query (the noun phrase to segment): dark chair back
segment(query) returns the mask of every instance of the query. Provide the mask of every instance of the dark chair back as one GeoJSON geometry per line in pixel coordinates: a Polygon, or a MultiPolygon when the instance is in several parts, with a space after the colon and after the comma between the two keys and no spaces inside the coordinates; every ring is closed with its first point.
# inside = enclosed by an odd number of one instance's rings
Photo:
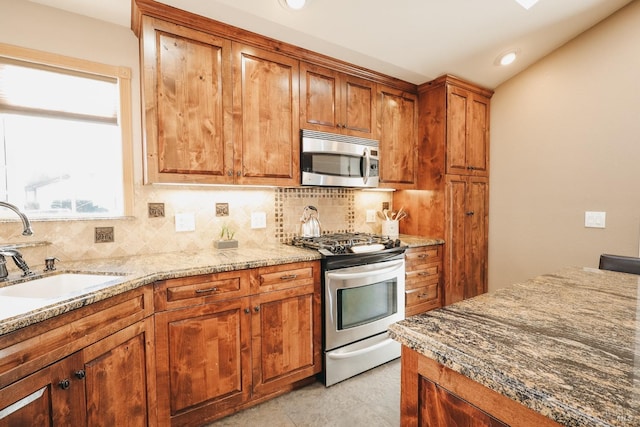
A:
{"type": "Polygon", "coordinates": [[[634,257],[616,255],[606,254],[602,254],[600,257],[599,269],[635,274],[640,275],[640,258],[634,257]]]}

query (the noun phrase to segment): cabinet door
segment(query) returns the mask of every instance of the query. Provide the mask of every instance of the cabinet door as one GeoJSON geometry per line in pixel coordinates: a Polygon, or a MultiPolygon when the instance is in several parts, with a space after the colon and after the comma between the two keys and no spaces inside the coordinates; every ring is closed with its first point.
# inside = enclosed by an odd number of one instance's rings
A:
{"type": "Polygon", "coordinates": [[[320,348],[320,311],[314,285],[310,284],[281,291],[271,292],[252,297],[252,340],[253,362],[253,390],[255,395],[265,395],[284,388],[296,381],[312,376],[321,370],[320,348]]]}
{"type": "Polygon", "coordinates": [[[83,373],[77,373],[85,376],[87,426],[138,426],[155,425],[155,365],[152,345],[153,339],[153,319],[147,318],[112,335],[86,348],[82,352],[85,359],[83,373]]]}
{"type": "Polygon", "coordinates": [[[468,178],[466,201],[466,240],[465,244],[466,248],[466,281],[464,298],[470,298],[479,295],[487,291],[487,286],[488,270],[487,266],[488,254],[488,214],[489,186],[487,178],[473,177],[468,178]]]}
{"type": "Polygon", "coordinates": [[[481,176],[488,176],[489,164],[489,99],[468,90],[449,85],[447,92],[447,148],[446,173],[455,174],[481,176]]]}
{"type": "Polygon", "coordinates": [[[168,424],[170,419],[175,424],[197,424],[213,418],[217,413],[234,407],[249,399],[251,379],[250,316],[247,297],[233,300],[205,304],[187,308],[156,313],[156,357],[158,404],[158,420],[160,424],[168,424]]]}
{"type": "Polygon", "coordinates": [[[300,122],[302,128],[333,133],[338,133],[373,139],[375,135],[376,106],[375,89],[375,83],[367,80],[303,62],[300,66],[301,84],[300,82],[301,110],[300,122]]]}
{"type": "Polygon", "coordinates": [[[378,118],[377,122],[381,156],[380,165],[380,186],[399,189],[414,189],[416,184],[417,142],[417,96],[397,90],[379,85],[377,92],[377,98],[378,118]]]}
{"type": "Polygon", "coordinates": [[[343,109],[343,116],[342,121],[343,133],[354,136],[374,139],[376,130],[376,108],[375,83],[367,80],[348,75],[344,75],[342,89],[342,98],[341,105],[343,109]]]}
{"type": "Polygon", "coordinates": [[[148,182],[232,183],[233,151],[231,108],[232,103],[231,84],[231,41],[156,19],[143,17],[143,35],[141,39],[145,114],[146,176],[148,182]]]}
{"type": "Polygon", "coordinates": [[[81,365],[81,359],[78,352],[0,390],[0,427],[37,426],[47,427],[52,426],[80,426],[85,425],[85,410],[84,389],[82,381],[75,377],[73,369],[81,365]]]}
{"type": "Polygon", "coordinates": [[[298,61],[286,56],[262,50],[233,42],[233,82],[234,114],[235,120],[234,135],[236,154],[235,166],[236,182],[240,184],[299,185],[299,161],[300,153],[299,118],[299,68],[298,61]]]}
{"type": "Polygon", "coordinates": [[[446,252],[444,261],[445,267],[445,305],[478,295],[486,291],[487,274],[488,204],[488,178],[474,177],[448,176],[446,180],[447,218],[446,252]]]}
{"type": "Polygon", "coordinates": [[[508,427],[508,425],[495,418],[473,405],[465,401],[454,394],[421,376],[419,379],[419,387],[420,393],[418,397],[419,409],[419,418],[423,424],[433,427],[464,426],[469,427],[508,427]]]}
{"type": "Polygon", "coordinates": [[[315,130],[334,133],[339,131],[341,109],[339,105],[341,93],[340,84],[339,73],[335,71],[302,62],[300,64],[300,74],[301,78],[300,87],[300,115],[301,127],[305,129],[315,130]]]}

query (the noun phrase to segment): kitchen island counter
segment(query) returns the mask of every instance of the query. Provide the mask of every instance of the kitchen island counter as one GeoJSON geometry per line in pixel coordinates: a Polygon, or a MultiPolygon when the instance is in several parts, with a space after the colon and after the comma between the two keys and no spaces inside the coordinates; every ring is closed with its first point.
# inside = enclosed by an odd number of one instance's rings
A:
{"type": "MultiPolygon", "coordinates": [[[[433,382],[438,383],[438,379],[458,377],[470,383],[459,391],[469,390],[479,383],[486,392],[478,392],[479,399],[470,403],[503,422],[513,425],[528,425],[526,421],[490,413],[492,408],[498,408],[499,413],[513,401],[526,410],[566,426],[640,426],[640,276],[586,268],[568,268],[552,274],[546,274],[502,290],[408,318],[391,326],[389,335],[403,344],[403,425],[416,424],[418,417],[418,381],[407,377],[412,360],[424,359],[426,364],[435,365],[433,382]],[[483,408],[491,395],[495,395],[495,403],[483,408]]],[[[461,396],[468,402],[474,396],[461,396]]]]}

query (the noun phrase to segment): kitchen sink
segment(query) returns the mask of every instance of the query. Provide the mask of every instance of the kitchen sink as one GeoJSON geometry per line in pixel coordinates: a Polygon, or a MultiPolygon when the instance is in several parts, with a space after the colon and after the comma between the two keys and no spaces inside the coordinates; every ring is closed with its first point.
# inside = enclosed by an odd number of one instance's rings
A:
{"type": "Polygon", "coordinates": [[[117,283],[122,280],[124,276],[118,275],[106,275],[86,273],[63,273],[54,275],[35,278],[34,279],[0,288],[0,297],[24,298],[42,300],[53,300],[63,298],[75,294],[79,294],[91,292],[117,283]]]}

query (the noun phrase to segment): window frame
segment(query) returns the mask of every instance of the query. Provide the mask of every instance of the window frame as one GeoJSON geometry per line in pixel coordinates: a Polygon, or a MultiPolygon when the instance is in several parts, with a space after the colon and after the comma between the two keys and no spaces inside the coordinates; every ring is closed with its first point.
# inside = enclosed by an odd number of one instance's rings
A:
{"type": "MultiPolygon", "coordinates": [[[[83,59],[11,45],[0,43],[0,56],[12,59],[67,69],[75,71],[113,78],[117,80],[119,92],[118,124],[120,128],[122,148],[123,194],[123,217],[133,216],[134,206],[133,146],[131,78],[132,72],[129,67],[109,65],[83,59]]],[[[104,219],[109,217],[87,216],[79,218],[43,217],[34,219],[34,221],[69,220],[87,220],[104,219]]]]}

